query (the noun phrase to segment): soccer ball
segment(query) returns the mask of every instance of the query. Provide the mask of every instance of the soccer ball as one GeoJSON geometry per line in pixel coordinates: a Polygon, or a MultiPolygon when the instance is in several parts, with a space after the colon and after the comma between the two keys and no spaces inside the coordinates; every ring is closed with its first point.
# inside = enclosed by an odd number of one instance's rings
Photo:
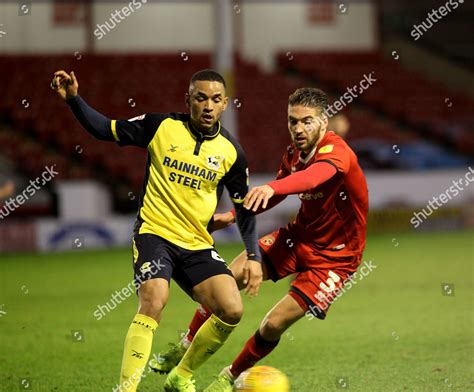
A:
{"type": "Polygon", "coordinates": [[[289,392],[289,381],[285,374],[274,368],[267,366],[256,366],[258,367],[253,367],[241,374],[236,380],[234,384],[234,391],[243,392],[289,392]]]}

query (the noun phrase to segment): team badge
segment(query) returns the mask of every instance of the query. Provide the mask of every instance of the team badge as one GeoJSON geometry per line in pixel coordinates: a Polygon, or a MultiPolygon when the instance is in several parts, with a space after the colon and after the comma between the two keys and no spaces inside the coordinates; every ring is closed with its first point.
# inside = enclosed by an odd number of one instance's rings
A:
{"type": "Polygon", "coordinates": [[[224,157],[219,155],[214,155],[216,156],[211,156],[207,157],[207,165],[210,169],[214,170],[218,170],[220,167],[220,165],[224,159],[224,157]]]}
{"type": "Polygon", "coordinates": [[[321,153],[329,153],[333,151],[333,149],[334,145],[330,144],[331,145],[327,145],[320,148],[318,152],[321,153]]]}
{"type": "Polygon", "coordinates": [[[143,274],[151,272],[151,263],[149,262],[145,262],[140,268],[141,273],[143,274]]]}
{"type": "Polygon", "coordinates": [[[274,238],[272,237],[266,237],[261,240],[261,241],[264,245],[268,245],[268,246],[273,244],[274,242],[274,238]]]}

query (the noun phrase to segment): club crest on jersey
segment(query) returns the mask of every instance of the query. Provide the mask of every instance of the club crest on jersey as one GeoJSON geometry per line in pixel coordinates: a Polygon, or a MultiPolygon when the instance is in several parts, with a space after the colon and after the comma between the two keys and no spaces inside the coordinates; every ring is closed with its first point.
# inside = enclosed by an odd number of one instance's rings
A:
{"type": "Polygon", "coordinates": [[[215,155],[216,156],[211,156],[207,157],[207,165],[210,169],[214,170],[218,170],[220,167],[220,165],[224,159],[224,157],[223,156],[215,155]]]}
{"type": "Polygon", "coordinates": [[[263,244],[268,246],[273,244],[274,242],[274,238],[270,236],[268,237],[266,237],[261,240],[261,241],[263,244]]]}
{"type": "Polygon", "coordinates": [[[333,151],[334,145],[330,144],[331,145],[327,145],[320,148],[318,152],[321,153],[329,153],[333,151]]]}

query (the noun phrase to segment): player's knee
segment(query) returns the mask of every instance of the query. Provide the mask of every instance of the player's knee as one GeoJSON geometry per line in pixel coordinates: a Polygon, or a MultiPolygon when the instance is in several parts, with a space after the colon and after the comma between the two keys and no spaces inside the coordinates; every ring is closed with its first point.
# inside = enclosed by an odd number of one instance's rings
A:
{"type": "Polygon", "coordinates": [[[140,297],[140,313],[144,314],[158,321],[161,317],[161,314],[166,304],[163,300],[159,298],[155,298],[151,296],[144,295],[140,297]]]}
{"type": "Polygon", "coordinates": [[[280,319],[271,315],[265,318],[262,323],[260,327],[260,333],[262,337],[266,340],[273,341],[279,339],[280,337],[287,328],[285,323],[280,319]]]}
{"type": "Polygon", "coordinates": [[[217,317],[226,323],[233,325],[239,323],[242,317],[243,311],[243,307],[242,303],[237,302],[228,304],[219,308],[215,313],[217,317]]]}

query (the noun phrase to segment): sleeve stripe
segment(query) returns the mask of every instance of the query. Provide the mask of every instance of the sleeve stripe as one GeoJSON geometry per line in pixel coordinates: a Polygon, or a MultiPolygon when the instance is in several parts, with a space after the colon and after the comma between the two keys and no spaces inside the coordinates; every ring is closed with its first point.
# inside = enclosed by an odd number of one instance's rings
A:
{"type": "Polygon", "coordinates": [[[112,134],[115,140],[118,142],[119,140],[116,129],[116,120],[111,120],[111,128],[112,134]]]}
{"type": "Polygon", "coordinates": [[[336,164],[330,160],[324,159],[323,160],[319,160],[315,161],[315,163],[320,162],[324,162],[330,164],[335,167],[338,172],[340,171],[340,170],[336,164]]]}

